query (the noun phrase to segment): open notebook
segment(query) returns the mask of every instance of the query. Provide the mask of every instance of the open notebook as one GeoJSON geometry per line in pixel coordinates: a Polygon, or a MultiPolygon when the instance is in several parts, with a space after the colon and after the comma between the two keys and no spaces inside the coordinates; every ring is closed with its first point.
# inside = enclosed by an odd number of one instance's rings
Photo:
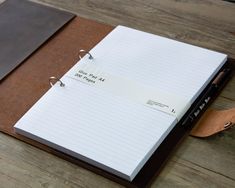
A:
{"type": "Polygon", "coordinates": [[[151,34],[139,31],[122,26],[118,26],[89,52],[95,59],[89,59],[88,53],[60,79],[66,85],[62,88],[58,82],[16,123],[15,128],[17,133],[24,135],[91,164],[105,170],[129,181],[133,180],[139,171],[168,134],[223,65],[227,59],[226,55],[198,47],[151,34]]]}

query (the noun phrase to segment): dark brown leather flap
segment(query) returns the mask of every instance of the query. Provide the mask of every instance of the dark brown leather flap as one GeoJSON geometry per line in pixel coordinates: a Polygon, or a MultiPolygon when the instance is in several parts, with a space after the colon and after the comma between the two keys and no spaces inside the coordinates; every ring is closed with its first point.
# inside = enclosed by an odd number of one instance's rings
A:
{"type": "Polygon", "coordinates": [[[24,0],[8,0],[1,4],[0,5],[0,70],[0,81],[9,73],[22,62],[50,37],[65,24],[72,19],[75,15],[71,13],[63,11],[53,8],[45,6],[39,4],[24,0]]]}

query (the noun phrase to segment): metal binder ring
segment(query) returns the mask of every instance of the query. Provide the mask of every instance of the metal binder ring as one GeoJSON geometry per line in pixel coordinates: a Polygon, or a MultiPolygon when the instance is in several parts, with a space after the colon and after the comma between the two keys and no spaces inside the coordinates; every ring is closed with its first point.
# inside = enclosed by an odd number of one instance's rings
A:
{"type": "Polygon", "coordinates": [[[66,85],[59,79],[53,76],[49,78],[49,82],[51,86],[51,88],[54,84],[54,83],[58,81],[59,83],[60,81],[60,86],[63,87],[66,85]]]}
{"type": "Polygon", "coordinates": [[[79,58],[82,59],[81,54],[84,53],[86,54],[84,55],[88,54],[89,55],[89,59],[94,59],[93,56],[87,51],[82,49],[80,50],[79,51],[79,58]]]}

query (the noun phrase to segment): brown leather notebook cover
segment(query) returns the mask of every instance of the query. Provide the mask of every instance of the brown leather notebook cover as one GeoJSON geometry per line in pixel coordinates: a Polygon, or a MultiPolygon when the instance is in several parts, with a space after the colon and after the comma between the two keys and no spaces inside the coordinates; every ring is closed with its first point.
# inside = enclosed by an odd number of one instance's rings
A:
{"type": "Polygon", "coordinates": [[[78,60],[78,51],[81,49],[89,50],[108,34],[114,27],[78,17],[76,17],[38,50],[19,67],[2,82],[0,82],[0,104],[1,108],[0,115],[0,131],[8,134],[28,143],[72,162],[100,174],[128,187],[145,187],[150,184],[154,177],[160,170],[160,168],[176,144],[185,134],[188,128],[181,126],[180,122],[166,138],[144,166],[132,182],[127,181],[93,166],[41,144],[35,141],[15,133],[13,126],[50,87],[48,80],[50,76],[55,76],[59,78],[69,70],[78,60]]]}
{"type": "Polygon", "coordinates": [[[0,70],[0,81],[16,67],[19,65],[41,45],[57,31],[64,25],[72,19],[75,15],[71,13],[60,10],[50,7],[45,6],[25,0],[6,0],[4,3],[0,4],[0,70]]]}

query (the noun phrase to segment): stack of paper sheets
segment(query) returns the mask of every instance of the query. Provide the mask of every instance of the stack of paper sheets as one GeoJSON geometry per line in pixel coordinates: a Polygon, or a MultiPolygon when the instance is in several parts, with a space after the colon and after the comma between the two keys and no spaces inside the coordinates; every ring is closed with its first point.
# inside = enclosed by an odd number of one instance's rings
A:
{"type": "Polygon", "coordinates": [[[90,60],[87,55],[60,79],[65,83],[65,88],[56,83],[15,125],[17,132],[105,170],[131,181],[187,110],[227,60],[227,55],[205,49],[125,27],[118,26],[90,51],[94,59],[90,60]],[[175,108],[168,112],[163,110],[171,105],[175,108]],[[168,105],[160,100],[170,101],[168,105]],[[154,96],[159,101],[153,100],[154,96]]]}

